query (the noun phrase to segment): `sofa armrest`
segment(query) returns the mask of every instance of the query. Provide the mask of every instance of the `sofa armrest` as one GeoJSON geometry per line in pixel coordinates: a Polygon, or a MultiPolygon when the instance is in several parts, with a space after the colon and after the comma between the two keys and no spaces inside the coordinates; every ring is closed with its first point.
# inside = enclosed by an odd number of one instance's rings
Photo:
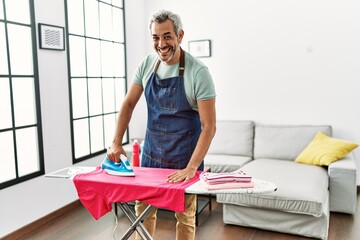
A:
{"type": "Polygon", "coordinates": [[[340,212],[353,214],[356,212],[357,198],[357,187],[356,164],[354,157],[350,154],[340,160],[334,162],[328,167],[329,181],[330,211],[340,212]]]}

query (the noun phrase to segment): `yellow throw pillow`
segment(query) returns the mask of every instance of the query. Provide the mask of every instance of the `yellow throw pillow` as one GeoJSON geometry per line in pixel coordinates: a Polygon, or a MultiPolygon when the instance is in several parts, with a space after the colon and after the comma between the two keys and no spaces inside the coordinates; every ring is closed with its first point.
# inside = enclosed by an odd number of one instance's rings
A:
{"type": "Polygon", "coordinates": [[[333,162],[339,160],[345,156],[357,147],[358,147],[358,144],[351,142],[343,140],[330,137],[319,131],[311,142],[300,154],[295,160],[295,162],[315,165],[324,166],[329,166],[333,162]]]}

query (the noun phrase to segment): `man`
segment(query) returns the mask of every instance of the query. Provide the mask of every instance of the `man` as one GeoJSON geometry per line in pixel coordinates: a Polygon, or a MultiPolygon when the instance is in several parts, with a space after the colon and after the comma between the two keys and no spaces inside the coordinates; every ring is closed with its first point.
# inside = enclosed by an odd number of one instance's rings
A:
{"type": "MultiPolygon", "coordinates": [[[[172,182],[186,181],[194,177],[197,170],[203,170],[203,161],[215,133],[216,123],[215,100],[215,90],[211,76],[207,68],[201,62],[182,50],[180,46],[184,33],[180,17],[169,11],[161,11],[153,15],[149,25],[156,54],[145,57],[137,69],[132,83],[120,110],[115,136],[112,145],[108,151],[108,155],[111,160],[118,162],[120,154],[125,154],[122,145],[122,139],[130,120],[134,108],[144,91],[148,110],[148,120],[141,165],[143,167],[165,168],[178,169],[169,175],[167,181],[172,182]]],[[[186,209],[184,213],[176,213],[177,224],[176,239],[182,240],[195,239],[195,225],[196,195],[185,195],[186,209]]],[[[149,232],[153,237],[156,224],[156,209],[143,222],[149,232]]],[[[137,202],[135,207],[137,215],[141,214],[147,206],[145,203],[137,202]]],[[[137,234],[136,239],[140,239],[137,234]]]]}

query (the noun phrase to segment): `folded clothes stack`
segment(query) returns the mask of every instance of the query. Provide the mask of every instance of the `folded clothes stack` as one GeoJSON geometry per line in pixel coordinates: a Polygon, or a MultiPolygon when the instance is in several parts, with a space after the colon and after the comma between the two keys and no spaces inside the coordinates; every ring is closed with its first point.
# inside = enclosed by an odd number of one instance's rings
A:
{"type": "Polygon", "coordinates": [[[220,173],[202,172],[200,175],[200,180],[204,185],[207,190],[232,189],[230,188],[252,188],[254,187],[254,183],[252,181],[252,177],[248,175],[246,175],[246,173],[241,170],[238,170],[233,172],[220,173]]]}

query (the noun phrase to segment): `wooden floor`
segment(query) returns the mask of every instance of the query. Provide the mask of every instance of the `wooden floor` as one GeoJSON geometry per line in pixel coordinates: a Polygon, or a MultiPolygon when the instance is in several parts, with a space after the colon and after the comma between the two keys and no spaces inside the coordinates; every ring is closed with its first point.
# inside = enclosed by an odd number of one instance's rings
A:
{"type": "MultiPolygon", "coordinates": [[[[81,205],[73,211],[64,215],[56,221],[48,223],[47,225],[23,239],[24,240],[108,240],[113,239],[113,230],[115,226],[115,221],[114,214],[111,212],[96,221],[92,217],[81,205]]],[[[308,240],[308,238],[298,236],[267,231],[256,229],[224,224],[222,220],[222,205],[216,202],[214,198],[212,200],[212,212],[207,208],[203,211],[199,217],[199,225],[196,231],[196,240],[231,240],[235,239],[248,240],[308,240]]],[[[360,216],[359,193],[358,196],[358,209],[356,214],[352,215],[336,213],[331,213],[330,217],[329,236],[328,240],[356,240],[360,239],[360,216]]],[[[175,239],[175,221],[173,212],[165,211],[159,211],[155,240],[170,240],[175,239]]],[[[119,222],[115,232],[116,239],[120,239],[123,232],[127,230],[129,223],[126,217],[122,215],[119,209],[119,222]]],[[[132,235],[129,239],[135,239],[132,235]]]]}

